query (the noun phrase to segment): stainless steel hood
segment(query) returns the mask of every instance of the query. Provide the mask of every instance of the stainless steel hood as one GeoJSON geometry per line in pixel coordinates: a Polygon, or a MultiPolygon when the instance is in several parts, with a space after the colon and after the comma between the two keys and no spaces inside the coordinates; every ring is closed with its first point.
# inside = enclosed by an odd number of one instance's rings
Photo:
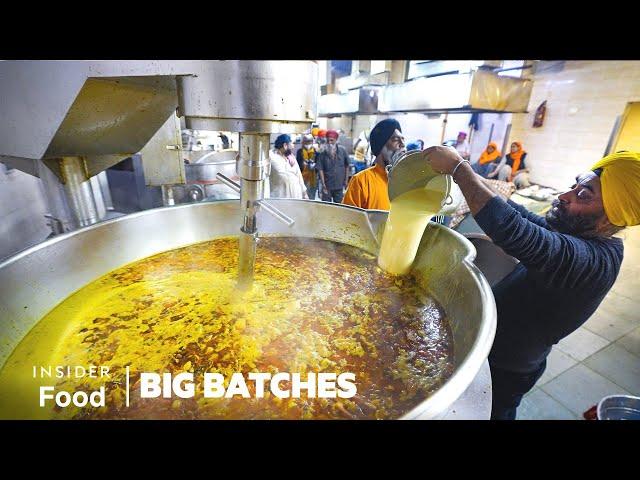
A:
{"type": "Polygon", "coordinates": [[[301,133],[308,129],[316,117],[318,82],[318,64],[314,61],[192,61],[191,71],[196,74],[177,78],[180,112],[184,116],[186,128],[200,130],[219,130],[248,133],[301,133]]]}
{"type": "MultiPolygon", "coordinates": [[[[64,190],[78,227],[99,221],[88,182],[91,177],[137,152],[142,152],[146,184],[151,185],[184,184],[185,174],[177,113],[183,117],[187,128],[235,131],[254,135],[244,137],[247,145],[260,136],[260,160],[269,163],[264,153],[268,150],[270,133],[300,133],[310,127],[316,115],[318,65],[313,61],[232,61],[212,60],[110,61],[0,61],[0,162],[39,177],[43,163],[57,175],[64,190]]],[[[240,156],[250,165],[256,152],[252,151],[240,156]]]]}
{"type": "Polygon", "coordinates": [[[379,90],[384,87],[373,87],[367,86],[351,90],[345,94],[330,94],[319,97],[318,102],[318,116],[335,116],[343,114],[374,114],[378,113],[378,100],[379,90]]]}
{"type": "MultiPolygon", "coordinates": [[[[47,160],[68,157],[82,157],[87,175],[93,175],[142,149],[178,109],[188,128],[250,132],[302,132],[316,119],[317,63],[310,61],[196,61],[187,60],[145,61],[108,61],[0,61],[0,161],[38,177],[37,161],[42,160],[60,176],[56,162],[47,160]]],[[[180,161],[179,148],[169,151],[180,161]]]]}
{"type": "Polygon", "coordinates": [[[363,89],[351,91],[344,95],[328,95],[319,98],[319,113],[322,117],[343,114],[381,114],[397,112],[423,112],[428,113],[457,112],[461,113],[474,112],[526,113],[533,83],[531,80],[502,76],[483,70],[475,70],[467,73],[437,76],[428,78],[420,78],[400,84],[389,85],[375,89],[377,104],[374,110],[369,104],[363,110],[361,102],[356,106],[355,100],[361,98],[363,89]]]}
{"type": "MultiPolygon", "coordinates": [[[[0,119],[0,160],[33,175],[38,175],[36,161],[69,156],[82,156],[85,160],[87,173],[94,174],[141,150],[175,110],[178,102],[175,75],[191,73],[180,69],[180,62],[140,61],[1,61],[0,66],[0,99],[3,109],[0,119]]],[[[47,164],[59,175],[54,163],[47,164]]]]}

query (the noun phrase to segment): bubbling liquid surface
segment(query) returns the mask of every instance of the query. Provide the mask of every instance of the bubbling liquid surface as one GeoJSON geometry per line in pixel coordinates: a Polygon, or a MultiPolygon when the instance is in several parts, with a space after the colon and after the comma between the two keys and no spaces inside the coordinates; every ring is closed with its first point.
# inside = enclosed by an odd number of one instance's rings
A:
{"type": "Polygon", "coordinates": [[[237,419],[260,418],[306,419],[361,418],[397,418],[425,399],[451,375],[453,362],[452,336],[444,311],[411,276],[393,277],[376,266],[376,258],[361,250],[325,240],[275,237],[259,241],[253,290],[241,294],[236,287],[238,250],[236,238],[222,238],[166,252],[121,267],[85,286],[58,305],[32,329],[14,351],[0,373],[0,418],[80,418],[237,419]],[[278,399],[267,390],[264,398],[249,398],[213,399],[202,396],[203,372],[221,372],[228,381],[233,372],[282,372],[299,373],[316,372],[355,373],[356,396],[349,399],[308,398],[304,389],[301,398],[278,399]],[[191,399],[168,398],[142,399],[140,395],[140,372],[183,372],[194,372],[195,396],[191,399]],[[39,408],[38,387],[49,384],[68,391],[93,390],[106,385],[106,408],[39,408]],[[32,379],[33,365],[109,365],[110,379],[32,379]],[[125,407],[125,369],[128,365],[131,372],[130,407],[125,407]]]}

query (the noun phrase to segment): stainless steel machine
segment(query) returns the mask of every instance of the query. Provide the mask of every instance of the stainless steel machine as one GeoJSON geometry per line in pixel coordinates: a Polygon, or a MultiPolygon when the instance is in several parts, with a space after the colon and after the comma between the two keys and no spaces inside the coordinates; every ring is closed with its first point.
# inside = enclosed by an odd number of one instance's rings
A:
{"type": "MultiPolygon", "coordinates": [[[[85,61],[68,62],[6,61],[0,63],[0,77],[3,81],[2,98],[8,109],[0,121],[0,160],[29,173],[38,175],[38,163],[45,163],[61,180],[75,227],[84,227],[100,221],[87,179],[132,154],[141,150],[147,183],[161,185],[186,183],[176,111],[188,129],[241,131],[236,171],[241,179],[241,202],[244,212],[240,237],[241,278],[243,284],[250,284],[252,276],[257,229],[255,215],[263,194],[264,180],[269,173],[269,134],[274,133],[301,133],[315,120],[318,68],[314,61],[85,61]],[[25,135],[30,130],[36,141],[27,142],[25,135]]],[[[287,216],[267,206],[268,210],[288,224],[293,222],[287,216]]]]}
{"type": "MultiPolygon", "coordinates": [[[[386,212],[369,212],[345,206],[298,200],[263,200],[263,183],[269,172],[269,136],[273,133],[302,133],[315,120],[318,71],[314,61],[122,61],[20,62],[0,61],[0,98],[7,111],[0,118],[0,160],[35,176],[45,164],[59,180],[76,227],[86,227],[56,237],[0,263],[0,366],[34,324],[60,301],[85,284],[114,268],[159,252],[222,235],[240,236],[240,287],[251,284],[257,234],[314,237],[347,243],[376,254],[386,212]],[[240,191],[240,200],[155,209],[100,223],[85,189],[88,178],[131,155],[141,151],[146,180],[153,185],[185,184],[186,179],[178,117],[183,117],[187,129],[240,131],[236,169],[239,185],[225,175],[217,176],[229,187],[240,191]]],[[[422,245],[414,268],[449,314],[456,346],[454,375],[440,389],[405,417],[438,418],[462,394],[485,365],[495,332],[496,312],[489,284],[472,263],[476,251],[468,240],[444,227],[431,225],[438,233],[422,245]]]]}
{"type": "MultiPolygon", "coordinates": [[[[224,130],[240,132],[237,171],[240,178],[240,200],[243,219],[240,231],[240,285],[244,288],[249,286],[252,280],[255,257],[257,231],[256,214],[264,194],[264,180],[269,174],[270,133],[302,133],[315,119],[318,71],[316,63],[299,61],[279,62],[207,62],[202,65],[197,75],[178,77],[178,93],[180,101],[180,115],[185,117],[186,128],[204,130],[224,130]]],[[[289,225],[294,222],[272,207],[267,209],[289,225]]]]}

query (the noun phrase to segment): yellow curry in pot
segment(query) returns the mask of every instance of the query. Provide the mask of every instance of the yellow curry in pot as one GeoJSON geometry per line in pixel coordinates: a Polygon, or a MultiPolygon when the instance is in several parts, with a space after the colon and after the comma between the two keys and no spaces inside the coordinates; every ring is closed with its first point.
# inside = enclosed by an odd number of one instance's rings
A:
{"type": "Polygon", "coordinates": [[[259,239],[253,290],[240,294],[236,287],[238,250],[236,238],[221,238],[158,254],[114,270],[71,295],[42,319],[17,346],[0,373],[0,416],[5,418],[22,408],[25,415],[47,418],[106,419],[134,418],[161,419],[375,419],[398,418],[425,399],[451,375],[453,368],[452,335],[443,309],[421,288],[412,276],[390,276],[379,268],[375,257],[357,248],[324,240],[278,237],[259,239]],[[357,393],[353,398],[308,398],[303,391],[301,398],[278,398],[267,391],[263,398],[205,398],[200,391],[204,372],[219,372],[228,379],[234,372],[350,372],[354,373],[357,393]],[[33,365],[110,365],[109,381],[101,378],[65,378],[49,380],[58,388],[67,390],[107,388],[105,407],[39,408],[37,390],[43,379],[30,379],[33,365]],[[196,391],[193,398],[140,398],[140,372],[193,372],[196,391]],[[125,406],[125,366],[130,370],[130,407],[125,406]]]}

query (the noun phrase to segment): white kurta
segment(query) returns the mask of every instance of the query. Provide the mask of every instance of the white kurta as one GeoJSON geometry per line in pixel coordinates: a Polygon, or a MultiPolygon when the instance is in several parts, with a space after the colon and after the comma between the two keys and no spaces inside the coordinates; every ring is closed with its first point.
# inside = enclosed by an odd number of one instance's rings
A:
{"type": "Polygon", "coordinates": [[[289,198],[302,199],[306,188],[297,161],[292,166],[286,158],[275,151],[270,150],[271,173],[270,171],[268,190],[265,194],[265,197],[276,198],[289,198]]]}
{"type": "Polygon", "coordinates": [[[455,146],[455,148],[460,155],[464,158],[468,158],[470,154],[470,147],[469,143],[465,140],[460,144],[455,146]]]}

